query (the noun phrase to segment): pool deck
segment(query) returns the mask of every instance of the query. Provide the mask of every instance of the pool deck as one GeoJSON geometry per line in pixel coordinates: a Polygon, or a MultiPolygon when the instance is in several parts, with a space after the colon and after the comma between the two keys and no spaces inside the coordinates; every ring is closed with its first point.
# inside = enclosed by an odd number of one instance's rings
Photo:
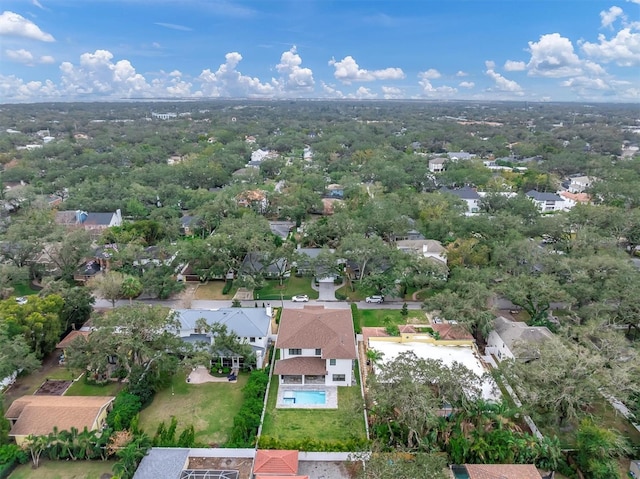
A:
{"type": "Polygon", "coordinates": [[[285,385],[279,384],[276,406],[277,409],[338,409],[337,390],[337,386],[309,385],[304,386],[300,385],[285,385]],[[285,403],[284,400],[285,392],[289,391],[324,391],[326,400],[325,404],[305,404],[285,403]]]}

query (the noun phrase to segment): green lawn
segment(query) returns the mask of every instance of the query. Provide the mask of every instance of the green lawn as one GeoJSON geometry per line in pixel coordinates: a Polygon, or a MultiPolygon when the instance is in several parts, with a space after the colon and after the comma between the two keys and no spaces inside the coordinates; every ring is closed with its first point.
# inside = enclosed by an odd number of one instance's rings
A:
{"type": "Polygon", "coordinates": [[[39,291],[32,289],[29,283],[18,283],[10,285],[14,288],[13,296],[22,296],[35,295],[39,293],[39,291]]]}
{"type": "Polygon", "coordinates": [[[277,378],[272,378],[267,407],[262,434],[281,440],[301,440],[309,438],[324,441],[342,441],[353,438],[366,438],[364,419],[361,413],[356,413],[356,405],[362,401],[359,386],[338,388],[338,409],[275,409],[278,384],[277,378]]]}
{"type": "Polygon", "coordinates": [[[82,377],[69,388],[65,394],[67,396],[115,396],[123,388],[124,384],[119,382],[109,382],[104,385],[92,385],[86,383],[84,377],[82,377]]]}
{"type": "Polygon", "coordinates": [[[292,276],[283,281],[282,287],[279,280],[266,280],[264,286],[260,289],[254,290],[254,298],[256,301],[267,300],[280,300],[282,295],[283,299],[290,299],[292,296],[306,294],[312,299],[317,299],[318,293],[312,289],[311,284],[312,278],[308,277],[300,277],[292,276]]]}
{"type": "Polygon", "coordinates": [[[171,386],[157,393],[151,404],[140,413],[140,426],[152,437],[161,421],[168,425],[172,416],[178,418],[178,432],[190,424],[194,425],[196,433],[196,442],[209,445],[219,445],[224,443],[233,425],[233,421],[243,402],[242,387],[246,384],[248,377],[246,373],[241,373],[236,383],[222,382],[198,384],[192,384],[186,383],[186,374],[180,373],[174,377],[171,386]]]}
{"type": "Polygon", "coordinates": [[[32,469],[32,462],[19,466],[9,477],[9,479],[100,479],[102,474],[112,474],[113,461],[50,461],[42,460],[38,469],[32,469]]]}
{"type": "Polygon", "coordinates": [[[14,385],[9,388],[3,395],[5,410],[16,399],[24,395],[31,395],[39,388],[46,379],[54,379],[75,380],[81,373],[77,371],[73,371],[61,366],[55,366],[53,367],[43,367],[25,376],[19,377],[14,385]]]}
{"type": "Polygon", "coordinates": [[[397,325],[409,323],[418,323],[425,322],[426,318],[424,312],[420,310],[409,310],[406,318],[401,315],[400,310],[366,309],[358,309],[363,327],[382,327],[387,326],[387,317],[391,325],[397,325]]]}
{"type": "Polygon", "coordinates": [[[224,300],[226,299],[231,300],[235,294],[238,288],[235,282],[227,295],[221,294],[226,282],[222,280],[212,280],[204,284],[200,284],[198,285],[194,295],[194,299],[199,300],[224,300]]]}

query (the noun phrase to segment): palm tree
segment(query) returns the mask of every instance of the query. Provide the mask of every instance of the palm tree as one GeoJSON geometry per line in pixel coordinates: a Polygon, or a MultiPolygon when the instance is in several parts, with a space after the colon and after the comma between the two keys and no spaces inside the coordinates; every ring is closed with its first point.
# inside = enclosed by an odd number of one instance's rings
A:
{"type": "Polygon", "coordinates": [[[384,356],[383,352],[373,349],[369,348],[366,352],[367,364],[369,367],[370,372],[373,372],[374,365],[379,364],[384,356]]]}

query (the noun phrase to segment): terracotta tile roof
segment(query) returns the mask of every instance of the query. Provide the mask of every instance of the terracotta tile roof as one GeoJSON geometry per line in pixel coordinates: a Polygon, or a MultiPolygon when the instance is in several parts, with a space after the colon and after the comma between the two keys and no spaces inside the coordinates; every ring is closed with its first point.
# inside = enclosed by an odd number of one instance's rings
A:
{"type": "Polygon", "coordinates": [[[275,361],[274,374],[279,375],[327,375],[326,360],[315,357],[297,357],[275,361]]]}
{"type": "Polygon", "coordinates": [[[69,430],[74,427],[81,431],[86,427],[91,431],[101,425],[95,424],[100,412],[116,398],[111,396],[23,396],[13,402],[6,412],[5,417],[15,422],[10,432],[9,436],[38,435],[45,435],[53,431],[54,426],[61,430],[69,430]]]}
{"type": "Polygon", "coordinates": [[[465,466],[470,479],[542,479],[542,477],[534,465],[493,465],[467,464],[465,466]]]}
{"type": "Polygon", "coordinates": [[[79,337],[83,337],[86,341],[91,331],[89,330],[76,330],[72,331],[56,345],[56,348],[63,349],[69,347],[74,340],[79,337]]]}
{"type": "Polygon", "coordinates": [[[298,470],[298,450],[257,450],[254,463],[254,474],[258,475],[281,476],[289,476],[297,474],[298,470]]]}
{"type": "Polygon", "coordinates": [[[280,349],[292,348],[309,349],[322,348],[322,359],[356,359],[355,335],[350,309],[325,309],[321,306],[306,306],[302,309],[284,309],[281,316],[276,347],[280,349]]]}
{"type": "Polygon", "coordinates": [[[459,324],[431,324],[430,326],[433,330],[439,332],[441,340],[465,340],[463,339],[473,340],[473,337],[468,331],[465,327],[459,324]]]}
{"type": "Polygon", "coordinates": [[[560,196],[567,198],[574,201],[578,203],[588,203],[591,201],[591,197],[586,193],[582,192],[583,193],[572,193],[568,191],[564,191],[560,193],[560,196]]]}
{"type": "Polygon", "coordinates": [[[309,479],[308,475],[301,476],[297,475],[294,476],[290,475],[281,475],[277,476],[269,475],[258,475],[254,477],[256,478],[254,479],[309,479]]]}

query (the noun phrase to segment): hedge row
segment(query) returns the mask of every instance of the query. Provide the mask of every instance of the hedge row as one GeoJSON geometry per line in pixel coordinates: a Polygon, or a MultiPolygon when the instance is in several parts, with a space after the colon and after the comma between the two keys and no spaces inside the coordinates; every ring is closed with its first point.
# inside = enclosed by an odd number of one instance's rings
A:
{"type": "Polygon", "coordinates": [[[264,370],[254,370],[251,374],[247,383],[243,389],[244,401],[239,411],[234,418],[234,425],[227,442],[226,447],[242,448],[249,447],[254,447],[264,403],[264,399],[267,388],[269,377],[269,373],[264,370]]]}
{"type": "Polygon", "coordinates": [[[365,451],[369,450],[370,446],[369,442],[365,439],[348,439],[344,441],[324,441],[311,438],[292,440],[279,439],[269,436],[262,435],[259,439],[259,446],[261,449],[284,450],[300,450],[310,452],[350,452],[365,451]]]}

